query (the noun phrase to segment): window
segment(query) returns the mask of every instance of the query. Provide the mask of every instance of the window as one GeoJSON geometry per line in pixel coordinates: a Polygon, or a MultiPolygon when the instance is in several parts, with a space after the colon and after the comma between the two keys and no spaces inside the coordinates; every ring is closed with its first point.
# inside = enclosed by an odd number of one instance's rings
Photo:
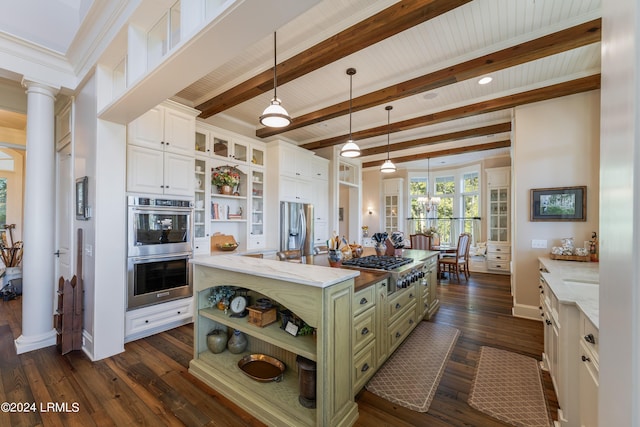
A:
{"type": "MultiPolygon", "coordinates": [[[[455,184],[455,180],[454,176],[442,176],[440,177],[436,177],[435,184],[435,194],[441,198],[440,203],[437,208],[437,219],[450,219],[455,217],[454,204],[454,200],[456,191],[455,184]]],[[[443,221],[444,220],[439,220],[436,227],[441,240],[441,244],[451,243],[454,242],[452,238],[453,229],[451,220],[443,221]]]]}
{"type": "Polygon", "coordinates": [[[469,219],[479,217],[479,196],[480,192],[479,183],[479,172],[463,173],[462,182],[462,217],[465,218],[462,228],[464,232],[471,233],[473,237],[477,234],[477,230],[474,230],[475,221],[469,219]]]}
{"type": "Polygon", "coordinates": [[[412,233],[419,233],[424,232],[427,227],[427,216],[421,203],[418,202],[418,198],[426,196],[427,192],[428,179],[424,177],[417,177],[413,178],[410,178],[409,189],[410,217],[414,219],[414,223],[412,233]]]}

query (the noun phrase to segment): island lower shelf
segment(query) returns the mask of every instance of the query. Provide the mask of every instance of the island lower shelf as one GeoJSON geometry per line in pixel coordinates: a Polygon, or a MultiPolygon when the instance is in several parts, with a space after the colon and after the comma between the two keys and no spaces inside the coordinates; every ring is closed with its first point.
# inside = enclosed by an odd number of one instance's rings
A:
{"type": "Polygon", "coordinates": [[[317,361],[316,339],[312,336],[299,336],[295,337],[280,328],[280,323],[277,322],[262,328],[249,323],[246,318],[234,318],[230,317],[221,310],[214,308],[205,308],[199,310],[199,315],[224,325],[241,331],[248,335],[255,337],[283,349],[300,355],[310,360],[317,361]]]}
{"type": "Polygon", "coordinates": [[[305,408],[298,402],[298,380],[297,373],[287,365],[281,382],[259,382],[250,378],[242,372],[238,366],[238,361],[249,353],[233,354],[227,351],[215,355],[209,351],[200,352],[199,356],[190,362],[190,371],[193,375],[233,400],[250,413],[260,412],[265,416],[265,408],[269,408],[268,421],[274,425],[289,425],[312,426],[316,425],[316,409],[305,408]],[[247,400],[246,396],[251,396],[251,400],[247,400]]]}

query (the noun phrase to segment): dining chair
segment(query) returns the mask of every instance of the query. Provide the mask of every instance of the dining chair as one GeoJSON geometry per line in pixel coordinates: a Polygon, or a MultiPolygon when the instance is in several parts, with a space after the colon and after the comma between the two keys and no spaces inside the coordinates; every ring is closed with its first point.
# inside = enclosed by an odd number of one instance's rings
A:
{"type": "Polygon", "coordinates": [[[302,254],[300,250],[289,250],[285,251],[278,251],[276,254],[277,258],[281,261],[296,262],[301,262],[302,258],[302,254]]]}
{"type": "Polygon", "coordinates": [[[439,260],[440,270],[441,272],[448,271],[449,277],[455,272],[458,282],[460,282],[460,273],[462,271],[467,281],[469,277],[468,260],[469,249],[471,241],[471,235],[468,233],[462,233],[459,237],[457,246],[455,256],[451,257],[444,257],[439,260]]]}
{"type": "Polygon", "coordinates": [[[431,250],[431,236],[424,234],[419,233],[419,234],[410,234],[411,249],[426,250],[431,250]]]}

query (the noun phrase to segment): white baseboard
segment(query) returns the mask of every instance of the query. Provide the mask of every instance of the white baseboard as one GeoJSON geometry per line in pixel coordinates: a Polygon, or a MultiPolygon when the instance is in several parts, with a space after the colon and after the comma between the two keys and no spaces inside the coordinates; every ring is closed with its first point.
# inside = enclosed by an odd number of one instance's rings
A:
{"type": "Polygon", "coordinates": [[[528,319],[542,321],[542,317],[540,315],[540,310],[538,306],[534,306],[515,304],[512,310],[512,315],[515,317],[527,318],[528,319]]]}

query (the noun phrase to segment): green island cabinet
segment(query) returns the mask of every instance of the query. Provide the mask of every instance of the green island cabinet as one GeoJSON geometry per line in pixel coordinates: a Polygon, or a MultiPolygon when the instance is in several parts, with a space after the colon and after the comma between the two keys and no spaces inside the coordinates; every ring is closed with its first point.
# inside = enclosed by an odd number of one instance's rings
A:
{"type": "Polygon", "coordinates": [[[263,422],[273,426],[352,426],[359,416],[353,393],[353,364],[347,362],[353,358],[353,319],[354,277],[358,276],[358,271],[282,262],[234,255],[198,256],[192,260],[194,290],[197,305],[194,330],[194,358],[190,363],[189,372],[263,422]],[[248,322],[247,318],[234,318],[208,303],[211,288],[225,285],[247,289],[254,297],[265,297],[288,309],[318,331],[313,335],[295,337],[281,329],[279,321],[264,327],[259,327],[248,322]],[[242,356],[255,353],[264,354],[274,357],[285,363],[286,367],[282,380],[278,382],[258,382],[244,374],[237,365],[242,356]],[[210,330],[226,328],[241,330],[248,337],[248,346],[245,352],[233,355],[228,350],[215,354],[208,350],[206,338],[210,330]],[[316,408],[305,408],[299,402],[299,383],[296,360],[299,355],[316,362],[316,408]]]}

